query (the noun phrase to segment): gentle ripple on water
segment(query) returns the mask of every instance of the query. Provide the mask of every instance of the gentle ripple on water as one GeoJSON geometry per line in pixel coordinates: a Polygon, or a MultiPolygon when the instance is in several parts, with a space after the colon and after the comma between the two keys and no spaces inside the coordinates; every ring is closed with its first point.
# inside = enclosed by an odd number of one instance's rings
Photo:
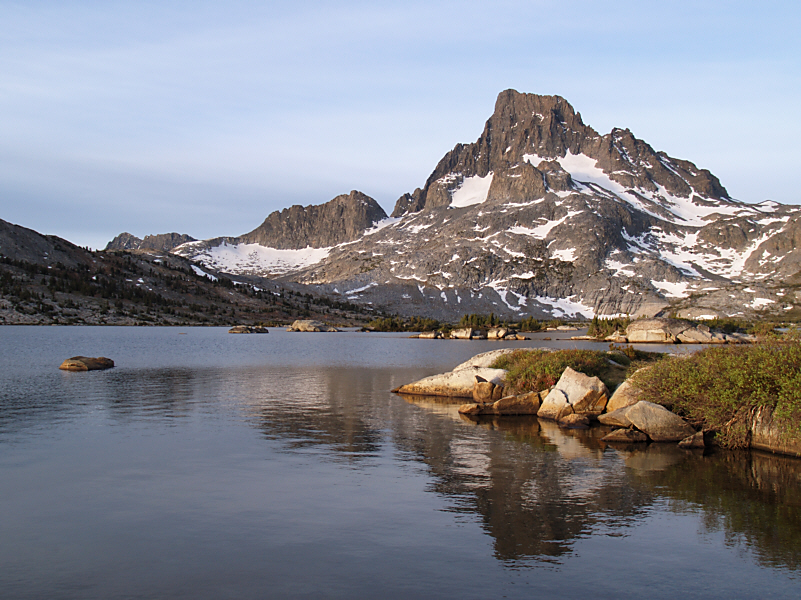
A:
{"type": "Polygon", "coordinates": [[[535,418],[462,418],[451,401],[393,395],[388,390],[413,379],[449,369],[476,353],[500,346],[491,342],[431,342],[390,334],[290,334],[274,330],[266,336],[233,336],[218,328],[42,328],[0,327],[0,507],[0,596],[9,598],[250,597],[448,597],[613,596],[798,597],[801,556],[801,461],[755,453],[691,453],[666,444],[613,449],[600,442],[601,430],[569,431],[535,418]],[[56,369],[62,359],[78,354],[111,356],[119,366],[105,372],[65,373],[56,369]]]}

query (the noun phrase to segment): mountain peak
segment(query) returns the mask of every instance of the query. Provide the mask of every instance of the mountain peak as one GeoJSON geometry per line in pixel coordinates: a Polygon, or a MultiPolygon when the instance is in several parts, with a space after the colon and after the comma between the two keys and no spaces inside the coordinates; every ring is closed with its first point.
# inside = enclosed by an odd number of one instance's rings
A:
{"type": "Polygon", "coordinates": [[[324,248],[356,239],[377,222],[387,217],[386,213],[374,199],[356,189],[347,194],[342,194],[321,205],[310,205],[305,207],[297,205],[271,213],[259,227],[239,238],[242,243],[255,244],[280,249],[324,248]]]}

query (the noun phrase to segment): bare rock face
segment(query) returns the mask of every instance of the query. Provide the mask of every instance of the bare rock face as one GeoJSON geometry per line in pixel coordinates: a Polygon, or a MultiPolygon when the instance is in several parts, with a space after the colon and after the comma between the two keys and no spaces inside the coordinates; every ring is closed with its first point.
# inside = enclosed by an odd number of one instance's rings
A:
{"type": "Polygon", "coordinates": [[[591,415],[595,416],[602,413],[606,405],[609,394],[608,390],[601,380],[596,377],[590,377],[567,367],[554,388],[550,392],[543,403],[538,416],[551,419],[558,420],[568,414],[574,413],[591,415]]]}
{"type": "Polygon", "coordinates": [[[544,399],[540,408],[537,414],[540,418],[544,418],[554,420],[558,420],[564,416],[573,413],[573,408],[569,401],[567,394],[562,390],[556,387],[549,392],[548,396],[544,399]]]}
{"type": "Polygon", "coordinates": [[[286,329],[291,332],[339,332],[337,328],[329,326],[320,321],[314,320],[297,320],[292,323],[292,325],[286,329]]]}
{"type": "Polygon", "coordinates": [[[249,233],[239,237],[236,241],[246,244],[259,244],[267,247],[280,249],[325,248],[356,239],[377,222],[387,217],[386,213],[374,199],[354,189],[348,194],[341,195],[322,205],[312,205],[304,207],[297,205],[271,213],[259,227],[249,233]]]}
{"type": "Polygon", "coordinates": [[[633,426],[644,433],[654,442],[677,442],[695,434],[695,430],[680,417],[663,407],[647,401],[641,401],[627,409],[626,416],[633,426]]]}
{"type": "Polygon", "coordinates": [[[762,408],[755,413],[751,426],[751,440],[750,444],[752,448],[771,452],[791,455],[796,456],[801,456],[801,440],[795,438],[782,436],[780,429],[777,427],[770,409],[762,408]]]}
{"type": "Polygon", "coordinates": [[[141,239],[129,233],[125,232],[120,234],[107,244],[104,250],[155,250],[168,252],[184,243],[196,241],[196,239],[186,234],[179,234],[174,232],[154,235],[148,235],[141,239]]]}
{"type": "Polygon", "coordinates": [[[81,371],[102,370],[114,367],[114,361],[104,357],[91,357],[78,356],[65,360],[59,367],[58,369],[70,371],[81,371]]]}
{"type": "Polygon", "coordinates": [[[627,327],[626,336],[630,343],[656,342],[659,343],[676,343],[678,340],[678,335],[688,330],[695,328],[695,324],[689,321],[677,319],[661,318],[654,318],[652,319],[643,319],[634,321],[627,327]]]}
{"type": "Polygon", "coordinates": [[[506,354],[517,351],[515,349],[507,348],[494,350],[478,354],[458,365],[453,370],[455,371],[471,367],[490,367],[500,357],[506,354]]]}

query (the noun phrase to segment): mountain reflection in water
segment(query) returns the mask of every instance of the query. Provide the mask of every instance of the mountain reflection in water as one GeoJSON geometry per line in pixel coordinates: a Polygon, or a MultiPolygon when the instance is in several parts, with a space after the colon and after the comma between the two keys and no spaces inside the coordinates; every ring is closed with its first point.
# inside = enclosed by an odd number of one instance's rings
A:
{"type": "MultiPolygon", "coordinates": [[[[672,445],[609,446],[600,441],[605,429],[568,430],[534,417],[466,417],[458,414],[459,401],[391,394],[389,390],[440,369],[440,365],[410,366],[408,358],[397,366],[302,364],[264,359],[260,364],[215,364],[212,356],[205,364],[119,367],[106,372],[64,373],[34,361],[0,375],[0,481],[16,481],[14,494],[0,494],[0,507],[9,519],[0,528],[0,592],[25,590],[25,577],[14,575],[21,563],[16,549],[3,545],[55,535],[24,509],[28,503],[56,512],[77,545],[95,521],[83,524],[57,489],[48,496],[26,473],[26,464],[62,468],[50,447],[76,451],[74,462],[97,460],[97,464],[80,464],[76,478],[142,487],[155,529],[122,530],[122,539],[165,536],[162,545],[143,545],[147,554],[131,575],[175,560],[174,547],[204,547],[193,535],[198,522],[210,530],[209,548],[245,546],[254,564],[238,567],[247,573],[265,573],[263,563],[285,570],[315,551],[315,566],[341,554],[342,536],[354,536],[354,545],[381,540],[430,540],[430,548],[410,549],[399,572],[381,571],[387,586],[400,596],[436,590],[438,594],[478,598],[488,590],[468,581],[471,572],[494,578],[480,558],[487,557],[504,572],[532,571],[541,593],[561,589],[562,581],[545,577],[541,568],[569,571],[576,591],[598,589],[598,576],[610,568],[605,560],[638,561],[641,544],[653,544],[656,552],[681,555],[682,545],[648,536],[680,535],[658,523],[675,515],[688,544],[699,546],[683,559],[688,563],[715,546],[705,540],[720,535],[735,567],[752,562],[767,571],[764,582],[783,573],[782,594],[801,568],[801,460],[756,453],[683,451],[672,445]],[[436,538],[463,539],[449,528],[475,532],[486,544],[472,542],[468,563],[457,566],[436,547],[436,538]],[[345,502],[358,507],[355,519],[362,531],[335,528],[331,543],[315,537],[315,528],[341,516],[335,509],[345,502]],[[448,525],[440,530],[410,532],[432,497],[448,525]],[[251,481],[288,499],[285,504],[267,495],[233,512],[224,512],[252,492],[251,481]],[[287,538],[251,537],[251,533],[276,530],[305,540],[297,560],[287,538]],[[291,496],[308,490],[301,467],[320,479],[319,500],[291,496]],[[371,478],[399,492],[398,499],[368,497],[371,478]],[[181,456],[181,461],[153,464],[149,443],[181,456]],[[191,520],[170,530],[177,501],[192,507],[191,520]],[[298,530],[294,503],[314,512],[314,525],[298,530]],[[191,494],[217,496],[223,504],[197,504],[191,494]],[[429,574],[415,583],[403,579],[404,568],[429,574]],[[576,563],[589,571],[581,582],[570,569],[576,563]],[[460,572],[464,586],[437,577],[460,572]],[[156,501],[161,489],[169,489],[175,500],[156,501]],[[114,479],[121,465],[134,481],[114,479]],[[16,530],[12,523],[20,518],[32,524],[16,530]],[[184,492],[172,480],[198,486],[184,492]],[[613,544],[614,540],[631,540],[632,548],[613,544]],[[128,439],[116,449],[109,440],[128,439]],[[643,539],[643,528],[657,527],[643,539]],[[83,448],[80,439],[97,440],[83,448]],[[403,514],[401,500],[411,504],[403,514]],[[606,557],[612,547],[618,559],[606,557]]],[[[322,589],[323,595],[362,596],[372,576],[334,558],[330,570],[349,573],[350,587],[322,589]]],[[[118,493],[104,498],[102,485],[92,498],[92,515],[137,514],[118,493]]],[[[358,547],[354,552],[369,562],[397,548],[382,545],[358,547]]],[[[80,597],[30,585],[37,592],[2,594],[11,597],[80,597]]],[[[222,556],[208,550],[208,561],[190,567],[213,572],[222,556]]],[[[507,595],[526,595],[508,577],[499,584],[507,595]]],[[[46,582],[47,568],[26,564],[33,580],[46,582]]],[[[654,584],[647,564],[631,585],[654,584]]],[[[676,587],[654,587],[653,597],[671,597],[676,587]]],[[[163,588],[145,589],[144,595],[163,595],[163,588]]],[[[223,588],[210,587],[200,596],[213,596],[223,588]]],[[[310,597],[322,593],[308,582],[310,597]]],[[[66,563],[65,571],[75,571],[78,563],[66,563]]],[[[295,595],[291,586],[275,593],[295,595]]],[[[443,526],[435,519],[420,527],[443,526]]],[[[279,575],[259,574],[274,583],[279,575]]]]}

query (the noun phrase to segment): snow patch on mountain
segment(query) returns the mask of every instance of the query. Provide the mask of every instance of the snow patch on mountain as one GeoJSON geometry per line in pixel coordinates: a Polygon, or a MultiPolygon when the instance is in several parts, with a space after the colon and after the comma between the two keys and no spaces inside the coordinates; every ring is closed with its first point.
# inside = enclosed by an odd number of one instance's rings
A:
{"type": "Polygon", "coordinates": [[[187,256],[208,267],[222,272],[253,275],[278,275],[313,265],[323,260],[330,254],[332,247],[324,248],[284,249],[269,248],[258,244],[229,244],[225,242],[218,246],[203,249],[196,253],[197,247],[203,243],[191,242],[174,249],[176,254],[187,256]]]}
{"type": "Polygon", "coordinates": [[[584,318],[591,319],[595,314],[593,308],[582,303],[573,295],[566,298],[554,298],[546,296],[537,296],[533,298],[539,303],[550,306],[553,313],[556,317],[567,317],[574,318],[583,316],[584,318]]]}
{"type": "Polygon", "coordinates": [[[451,202],[450,206],[457,208],[467,207],[480,204],[486,201],[493,178],[493,172],[490,173],[484,177],[476,176],[465,178],[461,185],[452,194],[451,202]]]}

